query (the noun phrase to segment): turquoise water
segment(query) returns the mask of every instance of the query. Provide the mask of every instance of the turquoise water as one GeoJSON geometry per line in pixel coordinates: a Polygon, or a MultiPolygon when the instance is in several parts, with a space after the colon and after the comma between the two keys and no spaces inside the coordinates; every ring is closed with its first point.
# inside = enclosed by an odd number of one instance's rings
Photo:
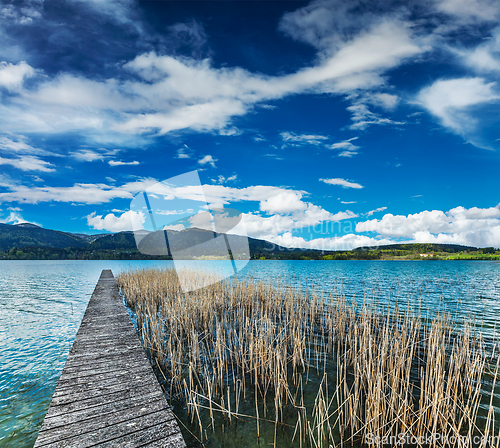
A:
{"type": "MultiPolygon", "coordinates": [[[[75,336],[87,304],[102,269],[112,269],[115,275],[121,271],[144,266],[172,266],[169,261],[0,261],[0,387],[0,447],[31,447],[35,440],[72,342],[75,336]]],[[[500,262],[452,262],[426,261],[404,262],[354,261],[252,261],[238,275],[266,280],[290,280],[317,291],[334,292],[343,291],[349,299],[374,301],[381,304],[395,301],[405,306],[409,303],[415,308],[421,308],[424,313],[433,313],[446,310],[458,318],[474,319],[489,335],[498,337],[500,333],[494,326],[500,314],[500,262]]],[[[211,266],[220,266],[222,262],[209,262],[211,266]]]]}

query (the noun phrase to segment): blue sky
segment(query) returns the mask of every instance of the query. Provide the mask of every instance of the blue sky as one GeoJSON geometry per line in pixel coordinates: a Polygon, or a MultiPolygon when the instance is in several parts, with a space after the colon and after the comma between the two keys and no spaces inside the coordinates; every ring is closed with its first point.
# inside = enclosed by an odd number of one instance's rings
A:
{"type": "MultiPolygon", "coordinates": [[[[130,0],[2,1],[0,10],[0,222],[15,223],[27,221],[58,230],[89,233],[128,230],[145,219],[139,212],[129,209],[132,197],[155,183],[197,169],[210,207],[231,207],[242,211],[248,235],[288,246],[337,249],[404,241],[449,243],[500,247],[500,87],[497,81],[500,70],[500,3],[488,0],[352,1],[327,0],[299,1],[161,1],[141,2],[130,0]]],[[[171,192],[173,199],[185,200],[180,188],[171,192]]]]}

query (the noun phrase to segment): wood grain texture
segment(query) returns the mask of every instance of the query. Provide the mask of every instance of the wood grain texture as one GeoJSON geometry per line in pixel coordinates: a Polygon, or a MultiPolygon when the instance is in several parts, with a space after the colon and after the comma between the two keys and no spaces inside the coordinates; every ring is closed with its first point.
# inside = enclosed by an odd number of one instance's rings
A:
{"type": "Polygon", "coordinates": [[[156,447],[181,448],[186,446],[174,416],[164,396],[126,310],[119,296],[117,284],[110,270],[103,270],[87,308],[36,441],[35,447],[67,448],[76,447],[156,447]]]}

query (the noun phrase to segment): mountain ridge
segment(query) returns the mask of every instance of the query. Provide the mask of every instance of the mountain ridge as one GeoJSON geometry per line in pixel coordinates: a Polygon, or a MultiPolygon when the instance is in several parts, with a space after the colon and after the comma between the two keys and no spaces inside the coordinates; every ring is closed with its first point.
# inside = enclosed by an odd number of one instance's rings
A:
{"type": "MultiPolygon", "coordinates": [[[[145,233],[138,250],[134,232],[130,231],[91,235],[46,229],[34,224],[22,223],[16,225],[0,224],[0,258],[7,259],[172,259],[165,247],[166,240],[163,231],[145,233]],[[157,249],[164,246],[164,253],[157,249]]],[[[451,255],[461,254],[469,254],[469,259],[490,259],[497,256],[494,248],[477,249],[477,247],[451,244],[415,243],[398,243],[380,246],[364,246],[349,250],[325,251],[318,249],[288,248],[255,238],[229,235],[234,243],[240,238],[247,240],[250,254],[240,254],[255,259],[311,259],[344,260],[359,259],[370,260],[409,259],[449,259],[451,255]],[[471,258],[470,254],[483,256],[471,258]]],[[[168,230],[169,247],[177,254],[181,252],[188,258],[207,258],[200,250],[203,244],[214,240],[214,236],[225,235],[202,229],[193,228],[180,231],[168,230]]],[[[216,258],[227,257],[227,245],[216,245],[210,255],[216,258]]],[[[461,255],[457,259],[464,259],[461,255]]]]}

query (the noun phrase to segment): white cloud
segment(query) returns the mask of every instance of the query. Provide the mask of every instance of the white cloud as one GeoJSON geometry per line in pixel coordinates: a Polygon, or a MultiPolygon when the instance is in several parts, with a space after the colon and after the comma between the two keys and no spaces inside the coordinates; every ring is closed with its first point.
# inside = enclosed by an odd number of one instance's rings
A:
{"type": "Polygon", "coordinates": [[[367,106],[367,105],[360,101],[346,108],[353,114],[351,120],[354,122],[349,128],[353,130],[362,130],[366,129],[369,125],[402,125],[406,123],[392,120],[388,118],[381,117],[380,115],[370,111],[367,106]]]}
{"type": "Polygon", "coordinates": [[[450,50],[461,58],[464,64],[478,73],[493,73],[500,72],[500,27],[493,30],[491,37],[476,47],[470,48],[455,48],[451,47],[450,50]]]}
{"type": "Polygon", "coordinates": [[[219,135],[228,136],[238,136],[242,134],[244,132],[243,131],[233,126],[232,126],[230,127],[229,127],[222,129],[219,130],[219,135]]]}
{"type": "Polygon", "coordinates": [[[214,159],[211,155],[207,155],[202,158],[203,159],[198,160],[198,162],[200,165],[204,165],[208,164],[214,168],[216,168],[215,163],[217,160],[218,159],[214,159]]]}
{"type": "Polygon", "coordinates": [[[298,192],[290,191],[283,191],[265,200],[260,202],[260,210],[272,214],[278,213],[281,214],[287,214],[292,212],[297,211],[303,210],[307,208],[307,204],[301,200],[302,194],[298,192]]]}
{"type": "Polygon", "coordinates": [[[310,203],[306,203],[306,207],[301,210],[297,210],[290,213],[280,214],[277,213],[267,217],[256,213],[244,213],[243,217],[248,235],[253,237],[260,238],[270,241],[277,237],[284,232],[287,232],[293,229],[301,229],[309,227],[325,225],[325,223],[337,222],[356,218],[358,216],[351,211],[341,212],[333,214],[317,206],[310,203]]]}
{"type": "Polygon", "coordinates": [[[80,149],[82,150],[75,151],[70,153],[71,156],[78,160],[87,162],[91,162],[97,160],[103,160],[103,154],[99,152],[93,150],[85,149],[80,149]]]}
{"type": "Polygon", "coordinates": [[[22,61],[17,64],[8,63],[3,61],[4,62],[0,62],[0,86],[10,91],[14,92],[20,90],[25,79],[35,76],[35,70],[29,65],[26,62],[22,61]]]}
{"type": "Polygon", "coordinates": [[[11,136],[4,136],[0,137],[0,151],[11,153],[22,154],[22,155],[29,154],[46,155],[50,154],[47,151],[34,147],[26,142],[29,140],[24,136],[19,135],[15,136],[9,135],[11,136]]]}
{"type": "Polygon", "coordinates": [[[25,4],[24,7],[20,7],[17,5],[10,4],[6,4],[0,5],[0,19],[8,23],[13,23],[26,26],[31,24],[37,19],[41,17],[40,9],[42,5],[37,2],[32,2],[29,6],[25,4]],[[38,10],[36,7],[33,6],[38,6],[38,10]]]}
{"type": "Polygon", "coordinates": [[[379,207],[379,208],[372,210],[366,213],[367,216],[371,216],[375,213],[377,213],[383,211],[387,209],[387,207],[379,207]]]}
{"type": "Polygon", "coordinates": [[[108,163],[111,166],[123,166],[127,165],[131,166],[135,166],[140,164],[140,162],[136,161],[127,162],[110,160],[108,163]]]}
{"type": "Polygon", "coordinates": [[[485,147],[476,135],[478,125],[478,121],[475,117],[473,108],[485,104],[498,101],[500,97],[494,90],[495,82],[486,83],[484,79],[475,77],[477,78],[462,78],[447,80],[439,80],[435,82],[430,86],[423,89],[417,94],[417,102],[427,109],[430,113],[437,117],[443,126],[455,133],[462,136],[467,139],[473,144],[480,147],[485,147]]]}
{"type": "Polygon", "coordinates": [[[457,207],[445,212],[437,210],[425,211],[407,216],[387,214],[380,220],[375,219],[357,223],[356,232],[373,232],[386,237],[408,238],[416,242],[428,242],[462,244],[482,247],[487,246],[500,247],[500,206],[483,209],[475,207],[468,209],[461,207],[457,207]]]}
{"type": "Polygon", "coordinates": [[[155,213],[161,215],[174,215],[187,214],[194,213],[194,210],[192,209],[188,209],[186,210],[156,210],[155,213]]]}
{"type": "Polygon", "coordinates": [[[332,178],[330,179],[321,179],[319,180],[323,182],[332,185],[338,185],[342,187],[343,188],[349,188],[360,189],[364,188],[363,186],[358,183],[353,182],[340,178],[332,178]]]}
{"type": "Polygon", "coordinates": [[[182,159],[187,159],[191,158],[192,151],[191,150],[188,146],[184,144],[182,147],[177,150],[177,158],[182,159]]]}
{"type": "Polygon", "coordinates": [[[384,93],[372,93],[364,95],[364,100],[376,106],[380,107],[384,109],[391,110],[395,109],[399,101],[399,97],[396,95],[384,93]]]}
{"type": "Polygon", "coordinates": [[[305,238],[293,236],[291,232],[285,232],[284,234],[272,237],[268,240],[280,246],[307,249],[317,249],[326,251],[341,250],[350,250],[358,247],[369,246],[376,246],[393,243],[392,241],[387,239],[381,239],[368,237],[364,235],[360,235],[351,233],[340,236],[325,238],[316,238],[309,240],[303,239],[305,238]]]}
{"type": "Polygon", "coordinates": [[[23,171],[32,171],[51,172],[55,171],[52,164],[41,159],[35,156],[21,156],[23,157],[11,158],[6,158],[0,157],[0,165],[10,165],[23,171]]]}
{"type": "Polygon", "coordinates": [[[340,150],[339,157],[351,157],[358,154],[357,150],[361,148],[351,143],[359,137],[353,137],[353,138],[343,141],[332,144],[328,146],[331,150],[332,149],[340,150]]]}
{"type": "Polygon", "coordinates": [[[117,217],[111,213],[103,217],[102,215],[98,215],[94,212],[87,216],[87,224],[95,230],[105,230],[113,232],[128,231],[136,230],[142,228],[145,221],[145,217],[143,213],[130,210],[117,217]]]}
{"type": "Polygon", "coordinates": [[[267,157],[277,160],[284,160],[284,157],[280,156],[276,154],[264,154],[265,157],[267,157]]]}
{"type": "Polygon", "coordinates": [[[328,138],[327,136],[310,134],[296,134],[292,132],[282,132],[280,135],[283,141],[290,144],[302,145],[303,144],[318,145],[324,143],[328,138]]]}
{"type": "MultiPolygon", "coordinates": [[[[143,179],[117,187],[101,184],[76,184],[71,187],[30,187],[6,184],[8,191],[0,193],[0,202],[37,203],[55,201],[60,202],[94,204],[109,202],[115,199],[131,199],[133,195],[148,188],[151,194],[168,201],[175,199],[198,201],[206,201],[212,209],[240,202],[257,202],[261,211],[265,212],[266,216],[256,213],[245,213],[244,217],[248,235],[263,238],[275,236],[290,230],[319,225],[328,222],[337,222],[353,219],[358,216],[350,211],[332,213],[314,204],[303,200],[305,192],[277,187],[260,185],[243,188],[236,188],[223,185],[205,185],[201,188],[193,186],[177,187],[157,182],[153,179],[143,179]]],[[[104,216],[93,213],[87,217],[89,224],[96,229],[113,231],[129,229],[125,224],[130,221],[125,214],[118,217],[112,214],[104,216]]]]}
{"type": "Polygon", "coordinates": [[[178,224],[174,225],[167,225],[163,227],[163,230],[182,231],[185,230],[185,226],[182,224],[178,224]]]}
{"type": "Polygon", "coordinates": [[[471,22],[474,23],[478,21],[488,22],[498,20],[500,17],[500,7],[497,0],[436,0],[436,6],[438,10],[447,14],[451,15],[465,23],[471,22]]]}
{"type": "MultiPolygon", "coordinates": [[[[121,198],[132,198],[132,193],[127,189],[130,187],[114,187],[103,184],[76,184],[71,187],[28,187],[16,184],[7,184],[8,191],[4,192],[0,192],[0,203],[5,202],[13,202],[37,204],[37,203],[54,201],[59,202],[74,203],[95,204],[108,202],[114,199],[121,198]]],[[[129,188],[134,191],[133,187],[129,188]]]]}
{"type": "Polygon", "coordinates": [[[11,211],[9,215],[5,218],[0,217],[0,223],[7,224],[19,224],[28,222],[16,211],[11,211]]]}
{"type": "MultiPolygon", "coordinates": [[[[154,133],[161,134],[188,128],[199,132],[218,131],[223,134],[235,135],[235,130],[230,123],[233,117],[244,115],[254,107],[267,101],[308,92],[342,94],[360,89],[366,90],[384,83],[382,74],[423,51],[413,38],[411,28],[400,19],[389,18],[369,24],[368,28],[354,30],[328,53],[318,58],[315,64],[289,74],[273,76],[250,72],[238,67],[215,68],[209,59],[197,60],[193,58],[159,55],[153,52],[139,55],[132,61],[114,68],[120,72],[107,79],[93,80],[63,72],[52,78],[39,73],[39,82],[29,89],[23,89],[22,81],[27,76],[35,76],[33,69],[23,65],[18,67],[15,75],[5,75],[5,84],[18,91],[0,108],[0,116],[5,131],[18,132],[62,133],[72,131],[85,131],[89,138],[96,140],[108,138],[112,135],[117,139],[125,133],[131,134],[154,133]]],[[[5,65],[4,70],[13,71],[11,66],[5,65]]]]}
{"type": "Polygon", "coordinates": [[[229,182],[233,182],[237,180],[237,174],[235,174],[226,178],[225,176],[221,175],[219,175],[217,179],[213,179],[211,180],[215,183],[221,184],[221,185],[229,182]]]}

